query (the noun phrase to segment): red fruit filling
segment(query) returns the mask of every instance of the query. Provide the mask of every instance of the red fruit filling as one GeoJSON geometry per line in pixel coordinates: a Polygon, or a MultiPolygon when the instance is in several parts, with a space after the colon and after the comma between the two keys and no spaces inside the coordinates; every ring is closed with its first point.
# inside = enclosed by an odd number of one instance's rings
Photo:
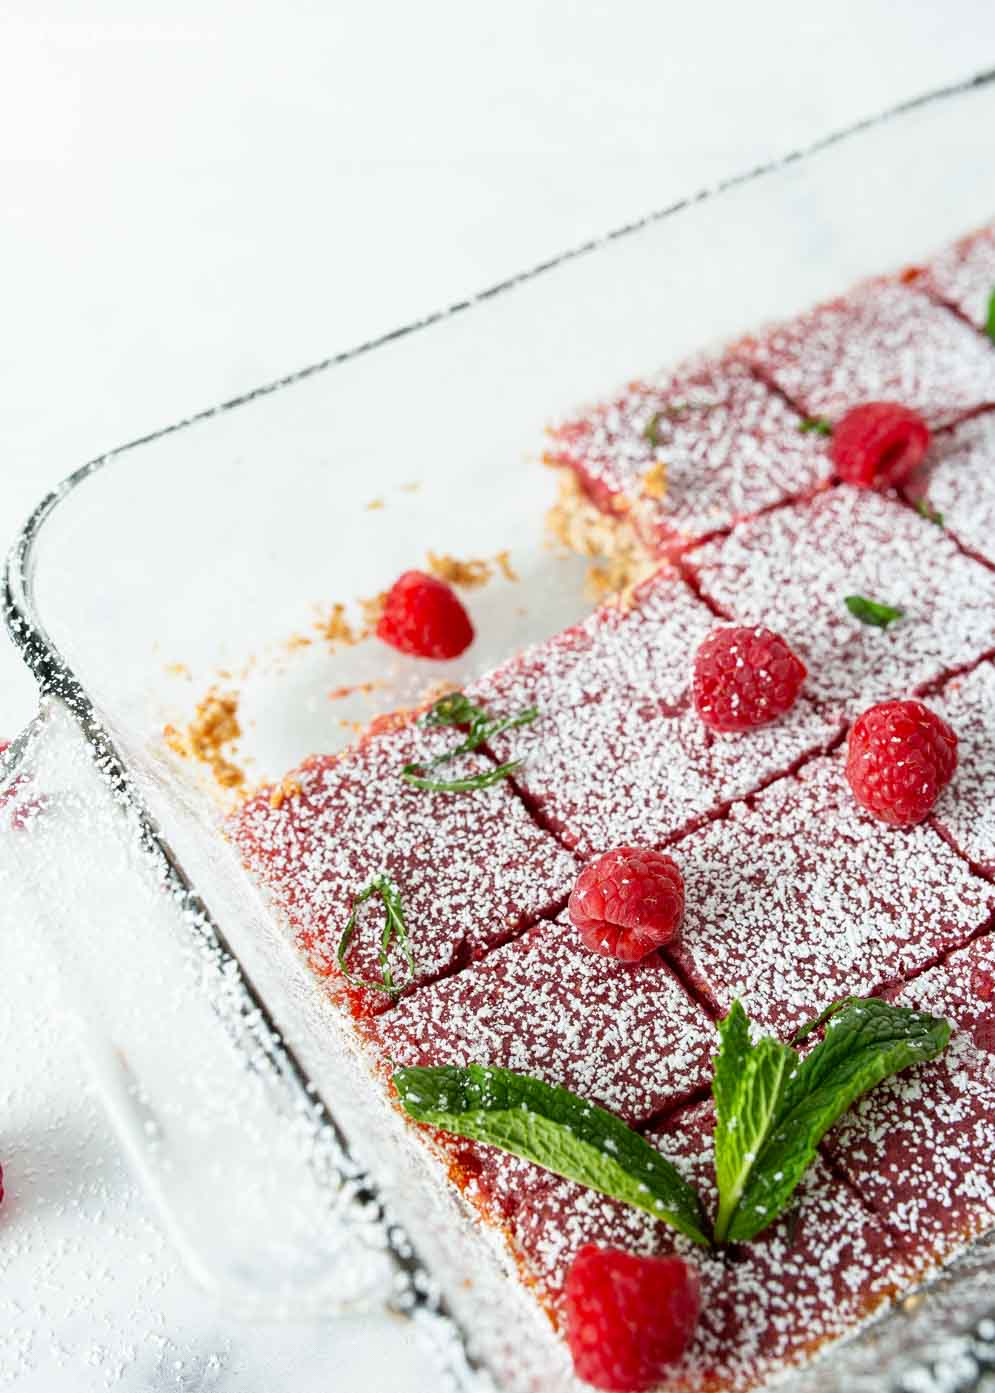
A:
{"type": "Polygon", "coordinates": [[[833,429],[830,455],[841,480],[864,488],[887,489],[905,482],[921,462],[929,446],[930,432],[926,423],[918,413],[898,403],[886,402],[869,402],[849,410],[833,429]]]}
{"type": "Polygon", "coordinates": [[[673,940],[677,934],[684,914],[684,884],[681,872],[671,857],[657,851],[623,847],[606,853],[581,871],[569,899],[569,914],[585,945],[593,952],[633,963],[673,940]]]}
{"type": "Polygon", "coordinates": [[[850,734],[846,771],[848,781],[858,803],[881,820],[894,826],[907,827],[923,821],[957,768],[957,736],[947,723],[917,700],[885,701],[864,712],[855,723],[850,734]]]}
{"type": "Polygon", "coordinates": [[[402,574],[388,593],[376,630],[377,636],[400,651],[416,656],[440,660],[456,657],[468,648],[474,637],[474,631],[466,610],[452,589],[436,578],[419,571],[409,571],[402,574]]]}
{"type": "Polygon", "coordinates": [[[768,724],[786,713],[794,704],[806,675],[806,667],[780,636],[765,627],[722,627],[712,632],[699,647],[694,663],[693,694],[695,707],[702,721],[714,731],[739,732],[768,724]]]}
{"type": "Polygon", "coordinates": [[[608,1393],[644,1393],[664,1379],[668,1367],[684,1353],[694,1333],[700,1309],[700,1292],[697,1272],[679,1257],[638,1257],[620,1250],[589,1244],[580,1249],[568,1273],[565,1286],[567,1338],[577,1377],[608,1393]]]}

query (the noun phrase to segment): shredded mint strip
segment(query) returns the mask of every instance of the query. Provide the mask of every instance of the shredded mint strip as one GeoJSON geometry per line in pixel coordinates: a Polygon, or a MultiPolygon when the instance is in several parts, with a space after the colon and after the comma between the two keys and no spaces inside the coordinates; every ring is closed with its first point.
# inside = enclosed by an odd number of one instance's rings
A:
{"type": "Polygon", "coordinates": [[[554,1173],[633,1206],[669,1224],[698,1244],[708,1244],[707,1226],[698,1195],[668,1160],[613,1114],[587,1102],[567,1090],[509,1070],[472,1065],[468,1067],[400,1068],[392,1076],[403,1108],[415,1120],[496,1147],[533,1162],[554,1173]]]}
{"type": "Polygon", "coordinates": [[[923,517],[927,520],[942,528],[944,525],[944,518],[942,513],[933,508],[927,499],[924,497],[918,500],[915,505],[915,510],[923,517]]]}
{"type": "Polygon", "coordinates": [[[832,424],[827,419],[819,417],[810,417],[802,420],[798,427],[799,432],[804,433],[815,433],[826,436],[831,436],[833,431],[832,424]]]}
{"type": "Polygon", "coordinates": [[[345,978],[352,984],[396,996],[414,978],[415,965],[402,904],[397,890],[386,876],[378,875],[354,898],[350,916],[341,936],[337,950],[337,963],[345,978]],[[381,937],[378,959],[382,975],[380,982],[358,978],[348,971],[345,960],[355,932],[359,908],[374,895],[379,895],[385,907],[386,917],[381,937]],[[407,964],[408,976],[404,982],[396,983],[388,961],[389,950],[396,939],[407,964]]]}
{"type": "Polygon", "coordinates": [[[986,325],[986,330],[990,338],[995,342],[995,289],[994,287],[989,298],[986,325]]]}
{"type": "Polygon", "coordinates": [[[891,622],[902,617],[903,610],[857,595],[849,595],[843,599],[848,610],[861,622],[875,627],[886,628],[891,622]]]}
{"type": "Polygon", "coordinates": [[[461,792],[486,788],[498,783],[519,767],[521,761],[512,761],[495,767],[476,775],[453,780],[435,779],[430,774],[431,770],[454,759],[460,755],[472,752],[501,732],[535,721],[539,713],[536,707],[530,707],[515,715],[493,718],[473,703],[461,692],[447,694],[435,703],[421,719],[421,724],[431,728],[452,727],[469,727],[468,735],[462,743],[423,764],[412,763],[404,766],[401,777],[412,786],[423,790],[439,792],[461,792]]]}
{"type": "Polygon", "coordinates": [[[933,1059],[945,1048],[951,1027],[941,1019],[874,999],[846,998],[798,1033],[800,1039],[825,1022],[825,1038],[802,1060],[791,1047],[767,1038],[751,1044],[748,1019],[738,1001],[719,1027],[721,1041],[713,1086],[716,1108],[715,1159],[720,1202],[714,1229],[715,1242],[750,1240],[782,1212],[810,1163],[823,1136],[859,1097],[881,1081],[910,1066],[933,1059]]]}

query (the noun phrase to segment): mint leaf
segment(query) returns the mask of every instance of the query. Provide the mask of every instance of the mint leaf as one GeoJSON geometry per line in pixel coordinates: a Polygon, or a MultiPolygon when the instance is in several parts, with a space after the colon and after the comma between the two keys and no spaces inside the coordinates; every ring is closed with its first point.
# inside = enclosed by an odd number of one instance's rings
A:
{"type": "Polygon", "coordinates": [[[719,1027],[720,1051],[715,1060],[713,1091],[716,1106],[715,1165],[719,1202],[715,1225],[716,1241],[726,1238],[751,1177],[755,1161],[780,1113],[788,1081],[798,1066],[798,1057],[792,1049],[769,1037],[751,1045],[747,1015],[737,1000],[719,1027]]]}
{"type": "Polygon", "coordinates": [[[825,436],[831,436],[833,431],[832,424],[827,419],[819,417],[809,417],[803,419],[798,426],[799,433],[816,433],[825,436]]]}
{"type": "Polygon", "coordinates": [[[901,609],[857,595],[844,596],[844,602],[850,613],[862,622],[875,627],[886,628],[891,622],[902,617],[903,613],[901,609]]]}
{"type": "MultiPolygon", "coordinates": [[[[823,1136],[857,1098],[883,1080],[912,1065],[933,1059],[945,1048],[951,1032],[947,1021],[875,999],[847,999],[837,1003],[799,1034],[803,1036],[821,1020],[827,1020],[825,1038],[802,1060],[788,1047],[766,1039],[751,1047],[731,1113],[728,1109],[728,1085],[722,1095],[724,1128],[716,1130],[716,1168],[720,1189],[720,1208],[715,1227],[715,1240],[748,1241],[774,1220],[783,1210],[813,1158],[823,1136]]],[[[741,1051],[741,1026],[733,1025],[729,1031],[732,1050],[741,1051]]]]}
{"type": "Polygon", "coordinates": [[[455,692],[441,698],[422,716],[420,724],[432,728],[455,726],[469,727],[469,733],[463,742],[423,764],[411,763],[404,766],[401,775],[404,781],[419,789],[438,792],[460,792],[489,787],[505,778],[519,766],[522,761],[514,761],[497,766],[480,774],[453,780],[431,778],[429,771],[464,754],[472,752],[501,732],[535,721],[539,713],[537,708],[530,707],[514,715],[494,718],[488,716],[487,712],[470,701],[463,693],[455,692]]]}
{"type": "Polygon", "coordinates": [[[943,514],[932,507],[927,498],[923,497],[915,503],[915,511],[927,520],[942,528],[944,525],[944,519],[943,514]]]}
{"type": "Polygon", "coordinates": [[[378,875],[360,892],[353,898],[350,916],[340,938],[337,950],[337,964],[345,979],[354,985],[381,992],[394,997],[414,979],[415,965],[402,904],[397,890],[385,875],[378,875]],[[378,960],[382,975],[380,982],[355,977],[346,967],[345,959],[354,935],[359,908],[374,895],[379,895],[385,905],[386,917],[381,936],[378,960]],[[396,939],[399,944],[408,969],[407,981],[397,984],[388,961],[389,950],[396,939]]]}
{"type": "Polygon", "coordinates": [[[707,1225],[697,1192],[660,1153],[613,1114],[582,1099],[567,1090],[505,1069],[472,1065],[468,1067],[401,1068],[392,1075],[403,1109],[415,1120],[520,1156],[550,1171],[641,1210],[670,1225],[698,1244],[708,1244],[707,1225]]]}
{"type": "Polygon", "coordinates": [[[986,325],[986,330],[990,338],[995,342],[995,289],[994,287],[989,298],[986,325]]]}
{"type": "Polygon", "coordinates": [[[487,788],[503,780],[521,765],[521,759],[495,766],[479,774],[451,780],[432,779],[418,774],[418,765],[406,765],[402,771],[403,780],[415,788],[436,792],[462,792],[487,788]]]}

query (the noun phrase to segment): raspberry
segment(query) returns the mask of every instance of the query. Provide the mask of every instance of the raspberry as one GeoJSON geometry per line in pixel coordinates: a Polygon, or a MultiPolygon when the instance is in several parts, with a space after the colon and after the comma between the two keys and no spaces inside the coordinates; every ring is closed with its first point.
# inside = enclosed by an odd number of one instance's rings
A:
{"type": "Polygon", "coordinates": [[[726,627],[717,629],[708,635],[699,648],[694,661],[693,696],[695,707],[702,721],[714,731],[739,732],[769,723],[786,713],[793,706],[806,675],[806,667],[780,636],[763,627],[726,627]]]}
{"type": "Polygon", "coordinates": [[[566,1277],[565,1290],[567,1338],[577,1377],[608,1393],[642,1393],[656,1386],[666,1375],[667,1368],[683,1354],[693,1335],[700,1308],[700,1290],[697,1272],[679,1257],[639,1257],[620,1250],[588,1244],[579,1250],[566,1277]]]}
{"type": "Polygon", "coordinates": [[[875,705],[863,713],[854,724],[849,739],[846,775],[857,801],[882,821],[901,828],[922,822],[952,776],[957,764],[957,736],[947,723],[916,700],[892,700],[875,705]]]}
{"type": "Polygon", "coordinates": [[[902,484],[923,459],[930,442],[930,432],[926,423],[918,413],[898,403],[884,402],[869,402],[849,410],[834,427],[830,449],[830,455],[840,479],[859,487],[883,490],[902,484]]]}
{"type": "Polygon", "coordinates": [[[623,847],[608,852],[582,870],[570,895],[569,914],[585,945],[595,953],[630,962],[639,960],[676,937],[684,912],[684,883],[680,870],[670,857],[657,851],[623,847]]]}
{"type": "Polygon", "coordinates": [[[451,588],[440,580],[422,572],[412,570],[402,574],[388,593],[376,630],[377,636],[402,652],[431,659],[448,659],[460,655],[473,641],[474,631],[466,610],[451,588]]]}

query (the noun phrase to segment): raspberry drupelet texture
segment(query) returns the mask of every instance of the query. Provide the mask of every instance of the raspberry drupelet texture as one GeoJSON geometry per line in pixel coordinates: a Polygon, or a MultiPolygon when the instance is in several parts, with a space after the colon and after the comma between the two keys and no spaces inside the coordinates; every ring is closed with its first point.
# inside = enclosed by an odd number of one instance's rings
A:
{"type": "Polygon", "coordinates": [[[451,587],[434,577],[413,569],[402,574],[388,592],[376,631],[378,638],[403,652],[415,656],[439,660],[454,658],[466,650],[474,639],[474,631],[467,612],[451,587]]]}
{"type": "Polygon", "coordinates": [[[649,849],[622,847],[606,853],[581,871],[569,900],[569,914],[585,945],[593,952],[629,962],[637,961],[671,941],[678,932],[684,911],[684,885],[680,870],[669,855],[649,849]]]}
{"type": "Polygon", "coordinates": [[[768,724],[786,713],[794,705],[806,675],[805,666],[780,636],[763,627],[736,626],[720,628],[710,633],[694,657],[693,697],[696,710],[703,722],[713,730],[724,732],[744,731],[768,724]]]}
{"type": "Polygon", "coordinates": [[[686,1351],[694,1332],[700,1311],[700,1284],[696,1271],[679,1256],[646,1257],[588,1243],[578,1253],[568,1274],[565,1290],[567,1338],[578,1378],[608,1393],[645,1393],[661,1382],[670,1366],[686,1351]]]}
{"type": "Polygon", "coordinates": [[[949,724],[917,700],[880,702],[861,715],[850,732],[846,770],[847,778],[856,800],[879,819],[899,828],[918,824],[928,815],[944,787],[949,783],[957,764],[957,737],[949,724]]]}
{"type": "Polygon", "coordinates": [[[930,429],[918,413],[898,403],[886,402],[867,402],[848,411],[834,428],[830,449],[830,454],[839,478],[858,487],[885,490],[903,484],[922,462],[930,443],[930,429]]]}

